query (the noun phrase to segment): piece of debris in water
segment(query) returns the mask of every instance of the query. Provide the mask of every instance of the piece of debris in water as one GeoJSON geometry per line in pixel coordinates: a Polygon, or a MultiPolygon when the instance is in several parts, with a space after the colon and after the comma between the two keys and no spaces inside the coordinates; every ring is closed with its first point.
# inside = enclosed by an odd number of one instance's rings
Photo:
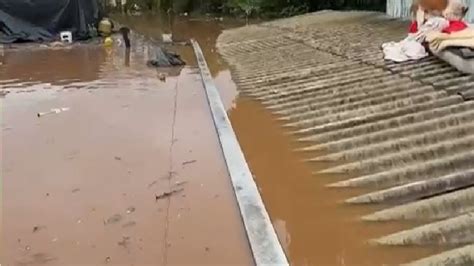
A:
{"type": "Polygon", "coordinates": [[[166,74],[164,73],[158,73],[158,77],[160,81],[165,82],[166,82],[166,74]]]}
{"type": "Polygon", "coordinates": [[[35,233],[41,230],[46,229],[46,226],[34,226],[32,231],[34,232],[32,233],[35,233]]]}
{"type": "Polygon", "coordinates": [[[165,43],[171,43],[173,42],[173,38],[172,34],[162,34],[162,41],[165,43]]]}
{"type": "Polygon", "coordinates": [[[118,161],[121,161],[123,159],[121,157],[117,156],[115,156],[114,159],[118,161]]]}
{"type": "Polygon", "coordinates": [[[80,189],[78,188],[75,189],[74,190],[73,188],[72,193],[76,193],[80,191],[80,189]]]}
{"type": "Polygon", "coordinates": [[[184,188],[179,188],[181,189],[177,189],[167,192],[165,192],[159,195],[156,195],[155,198],[156,201],[167,198],[171,196],[180,192],[184,191],[184,188]]]}
{"type": "Polygon", "coordinates": [[[189,160],[191,161],[186,161],[182,163],[183,166],[190,165],[188,164],[193,164],[197,162],[197,160],[189,160]]]}
{"type": "Polygon", "coordinates": [[[109,263],[111,261],[111,257],[106,257],[105,260],[106,263],[109,263]]]}
{"type": "Polygon", "coordinates": [[[54,114],[58,114],[62,112],[65,112],[70,110],[70,108],[63,107],[65,108],[54,108],[47,112],[43,112],[37,113],[37,116],[40,117],[47,115],[54,114]]]}
{"type": "Polygon", "coordinates": [[[131,214],[131,213],[135,212],[136,208],[134,207],[130,207],[128,208],[127,208],[126,212],[127,214],[131,214]]]}
{"type": "Polygon", "coordinates": [[[105,225],[118,223],[119,222],[121,221],[123,217],[119,214],[116,214],[110,217],[106,220],[104,222],[105,225]]]}
{"type": "Polygon", "coordinates": [[[184,185],[188,183],[188,181],[176,181],[174,185],[176,187],[178,187],[184,185]]]}
{"type": "Polygon", "coordinates": [[[185,65],[185,63],[178,54],[166,50],[160,47],[156,47],[156,51],[155,58],[147,61],[147,65],[150,67],[166,67],[181,66],[185,65]]]}
{"type": "Polygon", "coordinates": [[[120,246],[124,246],[122,247],[128,248],[129,243],[130,239],[130,237],[124,236],[123,236],[121,241],[118,242],[119,247],[120,246]]]}

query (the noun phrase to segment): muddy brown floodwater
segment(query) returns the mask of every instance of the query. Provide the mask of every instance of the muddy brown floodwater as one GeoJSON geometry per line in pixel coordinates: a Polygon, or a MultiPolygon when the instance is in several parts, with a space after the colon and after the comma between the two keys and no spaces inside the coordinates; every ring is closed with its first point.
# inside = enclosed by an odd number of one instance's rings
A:
{"type": "MultiPolygon", "coordinates": [[[[215,48],[216,39],[223,28],[241,25],[239,21],[226,20],[222,23],[218,22],[211,23],[200,20],[178,20],[170,26],[166,18],[148,17],[129,17],[122,19],[142,33],[158,39],[162,33],[168,33],[172,29],[177,39],[195,38],[202,46],[211,70],[222,97],[229,110],[230,119],[251,169],[255,176],[263,198],[280,239],[292,265],[353,265],[364,266],[397,265],[432,253],[436,250],[412,247],[406,248],[373,247],[366,243],[370,239],[410,227],[410,224],[390,223],[375,225],[363,223],[357,220],[363,215],[371,213],[375,209],[365,206],[361,207],[343,206],[342,201],[363,192],[355,190],[346,191],[326,189],[325,185],[339,178],[348,178],[340,176],[313,176],[312,172],[319,169],[328,168],[327,164],[310,164],[303,162],[305,155],[293,151],[297,146],[275,117],[256,102],[244,97],[238,97],[236,87],[232,80],[228,66],[221,59],[215,48]],[[161,25],[160,27],[149,27],[150,24],[161,25]]],[[[194,54],[184,54],[192,60],[194,54]]]]}
{"type": "Polygon", "coordinates": [[[303,161],[304,156],[293,151],[296,145],[274,117],[258,103],[246,98],[239,98],[228,67],[220,58],[215,47],[216,40],[223,28],[242,25],[240,21],[227,20],[178,18],[170,25],[166,18],[154,16],[116,17],[135,30],[132,50],[128,55],[121,46],[108,49],[92,44],[64,48],[6,49],[0,56],[0,92],[7,95],[1,98],[2,200],[2,232],[1,265],[252,265],[252,260],[224,162],[221,155],[200,78],[194,64],[194,55],[190,47],[175,48],[190,65],[181,71],[164,71],[169,75],[164,83],[159,80],[162,71],[146,68],[145,63],[152,53],[154,45],[149,41],[159,39],[161,34],[172,31],[177,39],[195,38],[201,45],[251,169],[254,174],[275,227],[292,265],[394,265],[429,254],[434,250],[415,248],[383,248],[366,245],[368,239],[403,229],[407,224],[366,225],[356,219],[375,210],[367,207],[345,207],[341,201],[360,192],[325,189],[324,185],[342,177],[330,176],[313,176],[311,172],[329,165],[309,165],[303,161]],[[68,109],[39,118],[35,114],[63,107],[68,109]]]}
{"type": "Polygon", "coordinates": [[[367,244],[368,239],[377,237],[409,227],[411,224],[389,223],[375,225],[365,224],[357,220],[364,214],[368,214],[376,210],[369,207],[344,206],[342,201],[363,192],[352,189],[349,191],[329,189],[324,186],[343,176],[314,176],[312,171],[328,168],[329,164],[309,164],[305,162],[303,154],[294,152],[298,146],[284,130],[276,117],[271,114],[258,103],[246,98],[239,98],[230,113],[232,123],[251,169],[257,180],[264,200],[282,244],[293,265],[359,265],[363,266],[396,265],[436,252],[433,248],[399,247],[378,247],[367,244]]]}
{"type": "MultiPolygon", "coordinates": [[[[252,265],[252,260],[225,164],[223,159],[198,71],[194,66],[191,47],[178,48],[189,65],[181,71],[156,70],[147,67],[145,63],[153,53],[154,45],[140,35],[134,33],[132,51],[128,53],[118,45],[110,49],[94,44],[79,44],[69,47],[18,46],[5,48],[0,56],[1,127],[2,197],[2,230],[1,265],[252,265]],[[158,78],[162,71],[169,74],[164,83],[158,78]]],[[[215,67],[213,72],[218,80],[229,75],[215,67]]],[[[220,27],[208,28],[216,37],[220,27]]],[[[228,94],[227,104],[231,104],[234,91],[228,94]]],[[[203,42],[204,50],[210,52],[208,44],[203,42]]],[[[198,23],[191,23],[197,27],[205,27],[198,23]]]]}

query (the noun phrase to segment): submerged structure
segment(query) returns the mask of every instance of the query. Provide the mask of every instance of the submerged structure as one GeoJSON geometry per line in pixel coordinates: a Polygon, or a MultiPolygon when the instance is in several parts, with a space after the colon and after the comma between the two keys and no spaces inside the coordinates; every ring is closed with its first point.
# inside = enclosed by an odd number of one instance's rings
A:
{"type": "Polygon", "coordinates": [[[474,76],[462,73],[446,63],[434,57],[397,64],[384,61],[380,47],[383,42],[402,39],[406,34],[406,23],[375,12],[338,12],[326,11],[228,31],[222,34],[218,42],[219,50],[232,67],[233,76],[242,94],[257,100],[276,114],[303,147],[295,152],[305,152],[309,161],[337,163],[334,167],[322,171],[326,174],[341,174],[346,176],[346,180],[329,182],[326,189],[351,188],[363,188],[368,192],[345,200],[348,205],[369,204],[379,206],[380,211],[359,218],[368,223],[417,221],[416,225],[407,230],[366,240],[374,245],[399,246],[437,246],[446,251],[411,263],[415,265],[474,265],[474,76]]]}
{"type": "Polygon", "coordinates": [[[57,39],[61,31],[71,31],[75,40],[89,38],[97,28],[101,16],[101,12],[98,0],[44,0],[40,1],[18,0],[2,0],[0,3],[0,43],[6,43],[32,41],[34,42],[47,41],[51,41],[57,39]]]}

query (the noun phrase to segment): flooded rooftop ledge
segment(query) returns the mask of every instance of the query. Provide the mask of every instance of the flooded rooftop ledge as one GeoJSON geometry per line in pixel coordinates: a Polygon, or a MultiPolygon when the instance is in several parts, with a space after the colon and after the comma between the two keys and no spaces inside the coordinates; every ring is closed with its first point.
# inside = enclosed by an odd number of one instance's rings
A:
{"type": "Polygon", "coordinates": [[[242,218],[256,265],[289,265],[284,251],[279,241],[276,233],[249,168],[231,125],[218,91],[215,86],[204,56],[198,43],[193,40],[192,43],[200,70],[203,83],[208,99],[212,115],[222,150],[233,185],[242,218]]]}

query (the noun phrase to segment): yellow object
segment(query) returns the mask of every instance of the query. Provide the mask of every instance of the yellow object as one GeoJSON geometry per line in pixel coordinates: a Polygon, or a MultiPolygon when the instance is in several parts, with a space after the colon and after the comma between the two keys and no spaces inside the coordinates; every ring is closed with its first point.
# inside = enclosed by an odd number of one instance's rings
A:
{"type": "Polygon", "coordinates": [[[104,46],[109,47],[111,47],[112,46],[114,42],[112,38],[110,37],[108,37],[104,39],[104,46]]]}
{"type": "Polygon", "coordinates": [[[101,20],[98,27],[98,31],[101,36],[106,37],[111,35],[112,31],[112,25],[111,21],[107,18],[105,18],[101,20]]]}

